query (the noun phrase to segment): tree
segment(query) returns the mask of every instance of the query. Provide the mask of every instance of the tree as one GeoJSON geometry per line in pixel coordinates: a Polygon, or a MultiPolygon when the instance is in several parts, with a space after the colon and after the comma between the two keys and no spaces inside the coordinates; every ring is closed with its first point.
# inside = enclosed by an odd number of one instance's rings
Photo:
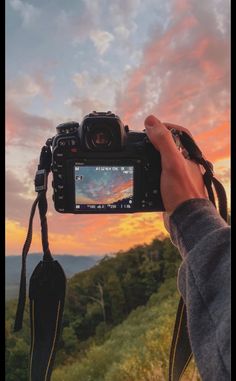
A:
{"type": "Polygon", "coordinates": [[[96,286],[99,292],[99,296],[98,297],[88,296],[88,298],[94,301],[94,302],[99,304],[101,308],[102,313],[104,322],[106,323],[106,314],[105,310],[104,295],[103,288],[101,284],[101,283],[98,282],[98,284],[96,286]]]}
{"type": "Polygon", "coordinates": [[[12,341],[12,347],[10,349],[7,344],[6,355],[6,381],[25,381],[28,377],[29,350],[29,348],[25,341],[21,338],[15,338],[14,346],[12,341]]]}
{"type": "Polygon", "coordinates": [[[106,284],[106,292],[108,293],[109,307],[111,319],[112,322],[116,324],[122,320],[124,316],[125,308],[125,298],[120,279],[119,278],[115,272],[114,271],[109,274],[106,284]]]}
{"type": "Polygon", "coordinates": [[[69,354],[73,353],[77,347],[78,339],[74,330],[73,327],[69,326],[70,327],[65,327],[63,330],[62,339],[64,343],[64,348],[66,353],[69,354]]]}

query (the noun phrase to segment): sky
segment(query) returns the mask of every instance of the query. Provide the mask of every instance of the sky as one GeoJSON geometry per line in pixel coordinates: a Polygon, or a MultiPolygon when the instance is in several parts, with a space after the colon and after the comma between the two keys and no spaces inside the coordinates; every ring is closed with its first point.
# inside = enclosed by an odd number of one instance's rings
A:
{"type": "Polygon", "coordinates": [[[79,177],[75,184],[75,192],[76,204],[111,204],[128,198],[132,198],[133,194],[133,167],[107,166],[77,166],[75,169],[75,177],[79,177]]]}
{"type": "MultiPolygon", "coordinates": [[[[228,0],[144,0],[71,0],[67,1],[57,0],[6,0],[6,204],[6,255],[20,254],[26,235],[31,206],[36,196],[34,189],[34,178],[41,148],[49,137],[54,137],[58,123],[74,120],[80,122],[85,115],[92,111],[114,111],[131,130],[143,131],[143,120],[150,114],[156,115],[161,121],[179,124],[189,129],[207,158],[213,162],[216,175],[223,183],[230,198],[230,4],[228,0]]],[[[49,205],[48,214],[49,238],[52,253],[82,255],[108,254],[127,249],[135,245],[151,242],[156,237],[164,237],[166,234],[160,213],[142,213],[118,215],[82,215],[62,214],[55,212],[51,198],[52,194],[50,176],[48,196],[49,205]]],[[[41,252],[39,217],[36,213],[31,252],[41,252]]]]}

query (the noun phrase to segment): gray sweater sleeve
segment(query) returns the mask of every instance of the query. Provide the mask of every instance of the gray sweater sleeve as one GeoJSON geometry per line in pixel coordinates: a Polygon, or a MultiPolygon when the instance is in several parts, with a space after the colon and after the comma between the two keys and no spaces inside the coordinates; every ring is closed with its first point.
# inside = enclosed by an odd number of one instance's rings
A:
{"type": "Polygon", "coordinates": [[[230,284],[230,227],[221,217],[211,202],[205,199],[192,199],[181,204],[169,218],[171,240],[179,249],[182,259],[182,263],[179,269],[178,278],[178,288],[186,304],[189,335],[192,349],[199,372],[203,381],[230,381],[230,284]]]}

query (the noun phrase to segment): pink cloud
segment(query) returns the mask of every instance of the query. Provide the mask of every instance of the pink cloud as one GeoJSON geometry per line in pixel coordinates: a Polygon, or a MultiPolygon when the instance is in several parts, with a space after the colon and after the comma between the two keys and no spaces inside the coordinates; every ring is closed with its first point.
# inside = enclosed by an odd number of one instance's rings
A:
{"type": "Polygon", "coordinates": [[[177,13],[185,11],[190,8],[190,4],[189,0],[175,0],[173,6],[174,6],[174,10],[176,14],[177,13]]]}
{"type": "Polygon", "coordinates": [[[193,134],[202,149],[211,160],[216,160],[229,156],[230,137],[229,130],[229,111],[230,107],[229,100],[230,91],[229,82],[230,77],[229,54],[229,39],[226,34],[219,31],[216,13],[210,11],[209,7],[182,0],[173,2],[173,18],[166,30],[162,33],[158,30],[152,34],[152,39],[144,49],[141,64],[131,73],[123,92],[117,95],[117,109],[118,113],[131,129],[143,129],[143,121],[148,114],[154,114],[163,121],[175,123],[187,127],[193,134]]]}
{"type": "Polygon", "coordinates": [[[6,91],[7,99],[18,104],[23,104],[31,102],[32,99],[39,96],[47,100],[52,98],[52,90],[53,82],[52,78],[46,78],[45,71],[50,67],[50,63],[47,63],[44,68],[44,72],[41,70],[36,70],[31,74],[23,74],[19,75],[15,80],[7,81],[7,86],[6,91]]]}
{"type": "MultiPolygon", "coordinates": [[[[154,30],[151,36],[151,41],[145,46],[140,66],[131,72],[123,91],[117,92],[116,103],[116,111],[131,128],[142,130],[145,117],[150,113],[156,114],[161,120],[180,124],[190,129],[209,160],[216,161],[229,156],[229,40],[227,35],[219,30],[215,10],[210,7],[208,2],[193,2],[186,0],[173,0],[172,18],[164,31],[154,30]]],[[[160,216],[146,214],[132,215],[75,216],[56,213],[52,202],[50,189],[48,198],[49,208],[48,218],[51,246],[55,252],[71,252],[83,254],[103,253],[117,250],[150,240],[163,231],[163,225],[160,221],[160,216]]],[[[49,100],[53,84],[39,72],[30,77],[25,76],[10,85],[6,113],[7,121],[7,143],[40,147],[54,132],[52,120],[28,113],[21,108],[22,103],[29,102],[37,95],[49,100]]],[[[26,227],[32,201],[23,197],[28,190],[26,184],[15,177],[13,173],[8,173],[7,200],[7,209],[8,217],[12,222],[8,244],[12,251],[16,249],[17,233],[22,237],[26,227]],[[17,223],[20,222],[20,232],[17,223]]],[[[60,14],[64,21],[57,22],[61,33],[61,27],[71,42],[80,42],[89,38],[90,31],[98,26],[97,14],[87,23],[90,14],[89,7],[91,2],[87,2],[78,18],[72,14],[60,14]]],[[[78,97],[70,100],[71,105],[80,109],[83,115],[94,108],[94,99],[78,97]]],[[[37,162],[29,164],[29,176],[33,179],[37,162]]],[[[34,249],[41,250],[41,244],[38,236],[34,249]]],[[[102,100],[98,99],[98,109],[106,109],[102,100]]],[[[35,231],[40,231],[38,217],[36,217],[35,231]]],[[[222,175],[227,182],[228,171],[226,167],[222,175]]],[[[123,5],[117,8],[121,13],[123,5]]]]}
{"type": "Polygon", "coordinates": [[[18,178],[16,176],[12,171],[8,170],[6,173],[6,217],[17,221],[25,224],[26,220],[29,215],[32,202],[31,200],[27,199],[27,195],[28,189],[23,180],[22,181],[18,178]]]}
{"type": "Polygon", "coordinates": [[[6,105],[6,141],[7,145],[15,144],[25,146],[38,146],[43,144],[49,136],[50,137],[53,130],[53,125],[52,121],[46,118],[28,113],[20,109],[14,102],[8,101],[6,105]]]}
{"type": "Polygon", "coordinates": [[[150,113],[156,114],[160,119],[184,125],[191,129],[194,133],[202,129],[209,129],[211,125],[201,126],[201,119],[208,116],[210,121],[214,118],[218,123],[219,113],[224,113],[229,107],[229,73],[229,39],[217,30],[216,18],[210,17],[206,20],[202,9],[197,5],[180,1],[173,3],[182,9],[182,13],[180,12],[175,14],[168,28],[162,33],[158,30],[152,34],[152,39],[145,48],[140,66],[132,72],[122,93],[117,94],[117,110],[120,115],[131,128],[143,129],[143,119],[150,113]],[[225,102],[222,101],[222,93],[225,97],[225,102]]]}

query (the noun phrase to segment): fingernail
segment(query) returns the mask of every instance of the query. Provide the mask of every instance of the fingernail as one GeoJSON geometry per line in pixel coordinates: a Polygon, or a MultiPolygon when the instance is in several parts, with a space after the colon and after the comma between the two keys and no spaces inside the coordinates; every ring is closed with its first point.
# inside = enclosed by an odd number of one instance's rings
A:
{"type": "Polygon", "coordinates": [[[150,128],[154,126],[156,122],[155,119],[156,118],[152,115],[149,115],[145,120],[145,126],[148,126],[150,128]]]}

